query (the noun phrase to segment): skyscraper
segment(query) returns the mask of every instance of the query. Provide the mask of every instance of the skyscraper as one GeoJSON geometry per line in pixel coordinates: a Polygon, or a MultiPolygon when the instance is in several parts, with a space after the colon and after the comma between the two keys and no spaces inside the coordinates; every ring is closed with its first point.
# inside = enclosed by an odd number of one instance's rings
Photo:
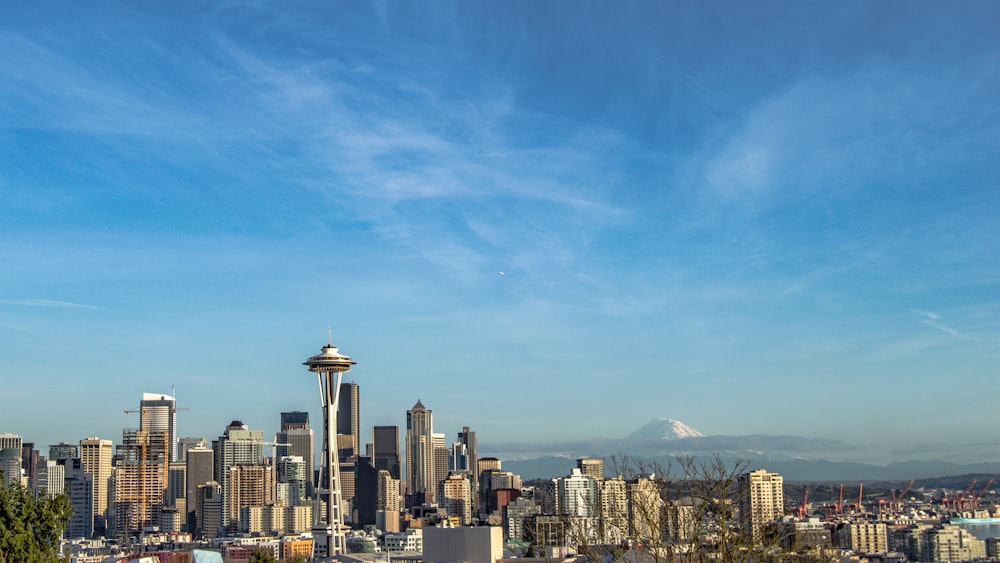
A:
{"type": "Polygon", "coordinates": [[[222,522],[223,526],[229,526],[234,519],[238,519],[239,513],[234,514],[229,511],[230,483],[230,468],[237,465],[261,465],[263,461],[263,431],[250,429],[240,421],[235,420],[228,425],[223,435],[213,442],[215,469],[215,480],[221,484],[223,504],[222,522]]]}
{"type": "Polygon", "coordinates": [[[751,534],[755,538],[759,538],[764,526],[779,519],[783,516],[783,477],[777,474],[770,473],[763,469],[758,469],[738,476],[739,517],[741,526],[746,534],[751,534]]]}
{"type": "Polygon", "coordinates": [[[112,441],[95,437],[89,437],[80,441],[79,447],[81,466],[82,471],[90,476],[92,491],[92,511],[93,529],[99,536],[106,533],[109,514],[110,488],[113,468],[112,463],[114,448],[112,441]]]}
{"type": "Polygon", "coordinates": [[[23,441],[20,435],[6,433],[0,435],[0,471],[3,477],[3,485],[8,485],[21,482],[22,462],[22,449],[23,441]]]}
{"type": "Polygon", "coordinates": [[[79,448],[78,444],[72,444],[65,442],[60,442],[59,444],[51,445],[49,447],[48,459],[53,461],[60,462],[70,459],[76,459],[80,457],[79,448]]]}
{"type": "Polygon", "coordinates": [[[416,404],[406,413],[406,476],[407,488],[411,495],[416,496],[423,495],[425,499],[432,498],[436,484],[434,472],[435,457],[434,455],[432,411],[428,410],[419,399],[416,404]]]}
{"type": "Polygon", "coordinates": [[[39,452],[34,447],[34,443],[22,443],[22,469],[27,479],[29,488],[34,491],[37,491],[37,474],[39,459],[39,452]]]}
{"type": "Polygon", "coordinates": [[[339,458],[342,462],[355,455],[360,455],[359,394],[359,385],[355,382],[345,382],[340,384],[339,401],[337,412],[337,428],[339,436],[349,437],[349,439],[338,440],[339,458]]]}
{"type": "Polygon", "coordinates": [[[275,454],[278,459],[284,456],[297,456],[302,458],[305,463],[306,472],[305,479],[306,489],[304,493],[308,498],[312,498],[314,485],[314,465],[315,461],[314,444],[314,430],[310,428],[308,412],[295,411],[280,413],[280,428],[276,442],[280,444],[289,444],[285,446],[275,446],[275,454]]]}
{"type": "Polygon", "coordinates": [[[399,445],[399,426],[373,426],[373,450],[374,466],[376,470],[387,470],[393,479],[399,480],[401,468],[399,445]]]}
{"type": "Polygon", "coordinates": [[[203,526],[197,521],[198,508],[198,491],[200,486],[210,483],[216,483],[214,475],[214,451],[206,447],[194,447],[186,451],[186,492],[187,530],[194,534],[203,526]]]}
{"type": "Polygon", "coordinates": [[[167,434],[169,446],[169,461],[177,461],[177,439],[176,402],[174,396],[154,393],[143,393],[143,397],[140,403],[140,429],[152,432],[163,432],[167,434]]]}

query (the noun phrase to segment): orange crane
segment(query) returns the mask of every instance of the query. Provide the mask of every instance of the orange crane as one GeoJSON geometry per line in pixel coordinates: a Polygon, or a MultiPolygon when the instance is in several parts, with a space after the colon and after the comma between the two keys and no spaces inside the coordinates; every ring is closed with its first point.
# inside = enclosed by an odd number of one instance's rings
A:
{"type": "Polygon", "coordinates": [[[839,494],[837,504],[836,506],[838,515],[842,512],[843,502],[843,496],[844,486],[841,482],[839,489],[839,494]]]}
{"type": "Polygon", "coordinates": [[[973,487],[977,481],[977,479],[973,479],[966,489],[962,493],[958,494],[955,498],[953,502],[953,508],[958,511],[962,510],[966,498],[970,493],[972,491],[973,487]]]}
{"type": "Polygon", "coordinates": [[[806,511],[807,502],[810,490],[806,488],[803,500],[800,506],[798,506],[796,510],[797,516],[800,519],[805,517],[806,511]]]}
{"type": "Polygon", "coordinates": [[[900,502],[903,499],[914,483],[914,480],[910,480],[904,489],[897,495],[893,495],[891,509],[895,511],[899,511],[901,509],[900,502]]]}
{"type": "Polygon", "coordinates": [[[983,488],[976,494],[975,494],[971,500],[971,508],[975,511],[978,507],[978,501],[981,496],[986,492],[993,483],[992,477],[983,488]]]}

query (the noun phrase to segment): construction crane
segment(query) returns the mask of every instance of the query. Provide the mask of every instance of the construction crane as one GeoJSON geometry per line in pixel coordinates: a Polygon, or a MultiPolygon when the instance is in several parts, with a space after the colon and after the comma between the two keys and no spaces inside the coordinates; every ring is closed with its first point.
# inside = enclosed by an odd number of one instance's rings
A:
{"type": "Polygon", "coordinates": [[[277,459],[276,449],[275,448],[279,446],[289,447],[293,444],[278,442],[277,439],[277,435],[274,441],[266,442],[262,442],[263,445],[267,445],[272,446],[272,451],[273,465],[277,466],[276,465],[277,459]]]}
{"type": "Polygon", "coordinates": [[[971,508],[975,511],[978,507],[978,501],[981,496],[987,491],[992,484],[994,480],[991,478],[983,488],[976,494],[975,494],[971,500],[971,508]]]}
{"type": "Polygon", "coordinates": [[[891,509],[898,512],[901,508],[900,501],[903,499],[914,483],[914,480],[910,480],[904,489],[897,495],[893,495],[891,501],[891,509]]]}
{"type": "Polygon", "coordinates": [[[966,489],[955,498],[954,503],[954,510],[961,511],[964,505],[965,500],[968,497],[977,481],[977,479],[973,479],[966,489]]]}
{"type": "Polygon", "coordinates": [[[801,519],[805,517],[806,513],[807,502],[809,495],[810,490],[806,488],[802,502],[796,509],[797,517],[801,519]]]}
{"type": "Polygon", "coordinates": [[[836,508],[838,514],[842,513],[843,503],[843,497],[844,485],[845,484],[841,483],[839,489],[839,494],[837,503],[836,508]]]}

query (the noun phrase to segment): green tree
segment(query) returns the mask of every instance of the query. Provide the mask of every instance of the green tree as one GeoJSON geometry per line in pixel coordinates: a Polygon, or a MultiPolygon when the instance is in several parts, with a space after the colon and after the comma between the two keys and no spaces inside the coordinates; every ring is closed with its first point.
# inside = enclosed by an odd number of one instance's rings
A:
{"type": "Polygon", "coordinates": [[[263,549],[258,549],[252,553],[249,559],[249,563],[278,563],[271,551],[263,549]]]}
{"type": "Polygon", "coordinates": [[[10,563],[26,561],[45,563],[59,561],[58,554],[59,541],[73,512],[67,496],[59,495],[52,498],[44,497],[35,500],[33,493],[26,487],[16,482],[4,488],[0,488],[0,563],[10,563]]]}

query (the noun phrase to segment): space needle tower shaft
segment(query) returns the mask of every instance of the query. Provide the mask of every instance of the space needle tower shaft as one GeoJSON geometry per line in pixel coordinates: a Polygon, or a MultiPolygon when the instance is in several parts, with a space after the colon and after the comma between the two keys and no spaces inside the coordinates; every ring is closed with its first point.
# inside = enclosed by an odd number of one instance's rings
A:
{"type": "Polygon", "coordinates": [[[315,558],[329,558],[346,553],[345,537],[342,514],[342,498],[336,441],[337,431],[337,412],[339,401],[339,391],[343,373],[348,372],[355,363],[351,358],[340,353],[337,347],[329,343],[321,349],[320,354],[311,357],[304,363],[310,371],[316,373],[319,387],[324,422],[323,455],[320,486],[318,492],[320,500],[325,500],[325,517],[316,522],[313,528],[314,547],[313,554],[315,558]]]}

